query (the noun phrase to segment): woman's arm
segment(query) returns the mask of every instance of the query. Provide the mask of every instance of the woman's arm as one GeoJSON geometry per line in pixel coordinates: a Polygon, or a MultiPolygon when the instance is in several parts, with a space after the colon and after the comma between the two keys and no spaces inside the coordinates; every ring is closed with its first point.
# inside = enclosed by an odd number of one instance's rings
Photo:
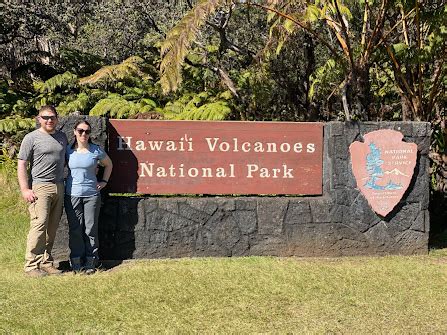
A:
{"type": "Polygon", "coordinates": [[[100,164],[104,167],[104,171],[102,180],[98,182],[98,186],[97,184],[98,189],[100,189],[104,188],[107,184],[111,175],[113,166],[113,164],[111,160],[107,154],[101,161],[100,159],[100,164]]]}

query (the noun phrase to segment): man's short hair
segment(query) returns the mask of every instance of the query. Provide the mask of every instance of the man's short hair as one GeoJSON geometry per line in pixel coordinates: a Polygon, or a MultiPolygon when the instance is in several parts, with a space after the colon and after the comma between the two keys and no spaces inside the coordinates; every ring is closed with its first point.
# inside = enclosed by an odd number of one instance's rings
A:
{"type": "Polygon", "coordinates": [[[54,113],[57,118],[58,114],[55,107],[51,105],[46,105],[42,106],[39,110],[39,115],[45,111],[48,111],[54,113]]]}

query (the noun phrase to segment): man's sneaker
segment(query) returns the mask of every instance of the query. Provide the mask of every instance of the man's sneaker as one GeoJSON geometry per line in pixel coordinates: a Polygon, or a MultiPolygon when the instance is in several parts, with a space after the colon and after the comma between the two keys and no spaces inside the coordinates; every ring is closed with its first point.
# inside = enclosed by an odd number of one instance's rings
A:
{"type": "Polygon", "coordinates": [[[39,269],[50,275],[61,275],[62,273],[62,271],[57,269],[53,266],[48,266],[46,267],[42,267],[39,269]]]}
{"type": "Polygon", "coordinates": [[[48,275],[48,273],[39,269],[35,269],[24,272],[26,273],[24,274],[29,277],[36,277],[34,278],[40,277],[44,277],[48,275]]]}

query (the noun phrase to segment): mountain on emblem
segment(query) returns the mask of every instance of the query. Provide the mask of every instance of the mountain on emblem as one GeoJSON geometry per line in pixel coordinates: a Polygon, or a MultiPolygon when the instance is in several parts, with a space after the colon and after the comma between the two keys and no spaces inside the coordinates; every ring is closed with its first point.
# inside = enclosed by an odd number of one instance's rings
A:
{"type": "Polygon", "coordinates": [[[357,186],[365,197],[374,211],[382,216],[386,216],[397,204],[400,200],[410,184],[416,163],[417,153],[417,145],[414,143],[406,143],[402,141],[403,134],[393,130],[385,129],[368,133],[364,135],[364,143],[358,142],[352,143],[349,148],[351,156],[352,170],[357,182],[357,186]]]}
{"type": "Polygon", "coordinates": [[[390,171],[384,171],[385,174],[389,174],[400,175],[408,177],[410,177],[399,170],[399,169],[396,168],[390,171]]]}

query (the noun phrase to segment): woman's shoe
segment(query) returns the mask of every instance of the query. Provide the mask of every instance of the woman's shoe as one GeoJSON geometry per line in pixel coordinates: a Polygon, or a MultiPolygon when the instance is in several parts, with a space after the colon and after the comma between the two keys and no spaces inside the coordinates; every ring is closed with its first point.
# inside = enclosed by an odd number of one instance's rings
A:
{"type": "Polygon", "coordinates": [[[86,260],[84,267],[85,273],[86,275],[90,275],[95,273],[96,272],[95,265],[95,258],[93,257],[87,257],[86,260]]]}
{"type": "Polygon", "coordinates": [[[85,271],[85,275],[91,275],[95,273],[96,271],[96,269],[86,269],[85,271]]]}
{"type": "Polygon", "coordinates": [[[75,274],[80,273],[82,269],[81,266],[81,258],[79,257],[74,257],[76,258],[71,258],[70,261],[72,270],[75,274]]]}

